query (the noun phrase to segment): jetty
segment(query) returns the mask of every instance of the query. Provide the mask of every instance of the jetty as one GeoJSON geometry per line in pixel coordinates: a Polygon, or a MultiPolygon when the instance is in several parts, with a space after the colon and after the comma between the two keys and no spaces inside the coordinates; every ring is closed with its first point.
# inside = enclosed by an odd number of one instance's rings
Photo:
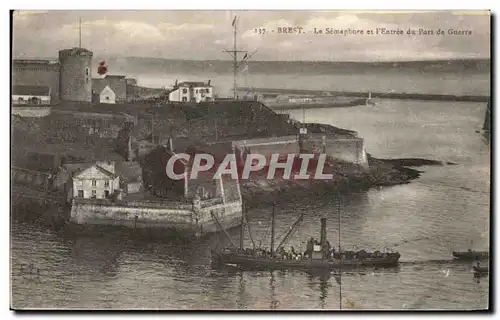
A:
{"type": "Polygon", "coordinates": [[[240,95],[249,94],[261,95],[264,99],[269,98],[275,98],[281,95],[293,95],[326,96],[352,98],[366,98],[371,94],[371,99],[378,98],[388,99],[409,100],[445,101],[478,102],[487,102],[490,96],[470,95],[433,94],[410,93],[380,92],[339,91],[323,90],[307,90],[295,89],[273,88],[262,88],[242,87],[238,87],[237,90],[240,95]]]}

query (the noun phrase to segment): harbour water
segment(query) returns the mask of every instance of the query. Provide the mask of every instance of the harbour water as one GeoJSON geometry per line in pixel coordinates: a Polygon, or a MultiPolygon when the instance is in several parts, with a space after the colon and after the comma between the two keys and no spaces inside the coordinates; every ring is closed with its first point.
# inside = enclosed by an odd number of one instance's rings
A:
{"type": "MultiPolygon", "coordinates": [[[[402,254],[399,268],[377,270],[367,269],[344,273],[341,278],[344,309],[437,309],[462,310],[486,308],[488,303],[489,278],[474,279],[470,263],[451,262],[451,251],[470,249],[487,250],[489,246],[490,185],[490,148],[476,131],[482,126],[486,104],[382,100],[374,107],[364,106],[349,108],[306,110],[306,121],[327,123],[356,131],[365,139],[368,153],[381,158],[417,157],[449,161],[457,164],[440,167],[424,167],[422,177],[408,184],[341,196],[305,196],[301,198],[285,198],[276,205],[276,234],[278,240],[301,213],[306,212],[305,219],[286,247],[304,248],[308,237],[319,236],[319,218],[328,217],[328,239],[337,246],[339,212],[341,220],[341,244],[344,249],[377,249],[392,248],[402,254]]],[[[12,228],[11,256],[12,278],[12,307],[17,308],[193,309],[339,309],[339,282],[333,277],[320,277],[300,272],[244,272],[228,269],[221,270],[211,268],[209,250],[226,243],[222,235],[215,235],[203,242],[179,246],[156,240],[134,239],[116,231],[95,235],[76,235],[16,221],[12,228]],[[30,264],[40,271],[30,273],[25,266],[30,264]]],[[[255,240],[268,248],[270,240],[270,207],[262,206],[250,212],[250,227],[255,240]]],[[[290,111],[292,117],[303,120],[302,110],[290,111]]],[[[237,244],[239,230],[230,233],[237,244]]],[[[251,244],[247,234],[245,244],[251,244]]]]}

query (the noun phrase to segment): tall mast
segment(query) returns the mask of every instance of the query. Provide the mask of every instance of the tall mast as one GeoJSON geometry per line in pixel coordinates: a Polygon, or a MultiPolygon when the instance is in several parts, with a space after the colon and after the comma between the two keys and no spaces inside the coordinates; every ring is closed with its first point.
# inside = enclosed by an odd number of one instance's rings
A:
{"type": "Polygon", "coordinates": [[[271,257],[274,257],[274,247],[275,229],[275,209],[276,203],[274,200],[273,204],[272,217],[271,234],[271,246],[270,250],[271,254],[271,257]]]}
{"type": "Polygon", "coordinates": [[[237,72],[238,66],[237,53],[237,17],[235,17],[233,21],[234,34],[233,43],[233,50],[234,54],[233,59],[233,97],[236,101],[237,97],[237,93],[236,91],[237,85],[237,72]]]}
{"type": "Polygon", "coordinates": [[[154,134],[155,136],[154,129],[154,115],[153,113],[151,120],[151,131],[152,143],[155,143],[155,138],[154,134]]]}
{"type": "Polygon", "coordinates": [[[245,205],[243,202],[242,207],[242,216],[241,221],[240,238],[240,250],[243,250],[244,244],[244,235],[245,217],[245,211],[244,207],[245,205]]]}
{"type": "Polygon", "coordinates": [[[83,47],[82,46],[82,20],[80,17],[79,22],[79,48],[83,47]]]}
{"type": "Polygon", "coordinates": [[[340,196],[340,192],[338,195],[338,204],[337,202],[338,210],[338,235],[339,255],[340,259],[339,276],[339,293],[340,301],[339,299],[340,311],[342,308],[342,263],[341,242],[341,211],[340,200],[341,202],[340,196]]]}
{"type": "Polygon", "coordinates": [[[237,75],[240,61],[238,59],[238,53],[244,53],[243,60],[242,58],[241,62],[245,62],[249,60],[257,51],[255,51],[249,55],[247,51],[238,50],[237,45],[237,25],[238,19],[235,15],[232,21],[233,33],[233,50],[223,50],[230,54],[233,59],[233,97],[236,101],[237,97],[237,75]]]}

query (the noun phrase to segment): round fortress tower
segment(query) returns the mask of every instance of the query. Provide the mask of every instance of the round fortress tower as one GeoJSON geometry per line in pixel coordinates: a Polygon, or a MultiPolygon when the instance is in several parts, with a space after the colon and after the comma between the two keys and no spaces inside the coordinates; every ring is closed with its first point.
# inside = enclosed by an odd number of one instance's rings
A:
{"type": "Polygon", "coordinates": [[[70,49],[64,49],[59,51],[60,72],[60,100],[70,101],[91,102],[92,100],[92,82],[91,67],[93,53],[87,49],[81,48],[74,48],[70,49]]]}

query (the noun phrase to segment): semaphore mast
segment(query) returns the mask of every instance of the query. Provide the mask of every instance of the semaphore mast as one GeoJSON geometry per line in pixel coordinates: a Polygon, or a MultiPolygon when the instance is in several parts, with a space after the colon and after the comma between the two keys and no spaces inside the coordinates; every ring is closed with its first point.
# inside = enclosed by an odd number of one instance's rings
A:
{"type": "Polygon", "coordinates": [[[238,98],[237,93],[237,75],[240,64],[248,61],[257,51],[257,49],[249,55],[248,51],[242,50],[238,50],[237,46],[238,18],[237,16],[234,16],[232,23],[233,31],[233,49],[231,50],[225,49],[223,52],[229,53],[233,59],[233,97],[235,100],[238,98]],[[238,53],[245,53],[241,61],[239,62],[238,53]]]}

